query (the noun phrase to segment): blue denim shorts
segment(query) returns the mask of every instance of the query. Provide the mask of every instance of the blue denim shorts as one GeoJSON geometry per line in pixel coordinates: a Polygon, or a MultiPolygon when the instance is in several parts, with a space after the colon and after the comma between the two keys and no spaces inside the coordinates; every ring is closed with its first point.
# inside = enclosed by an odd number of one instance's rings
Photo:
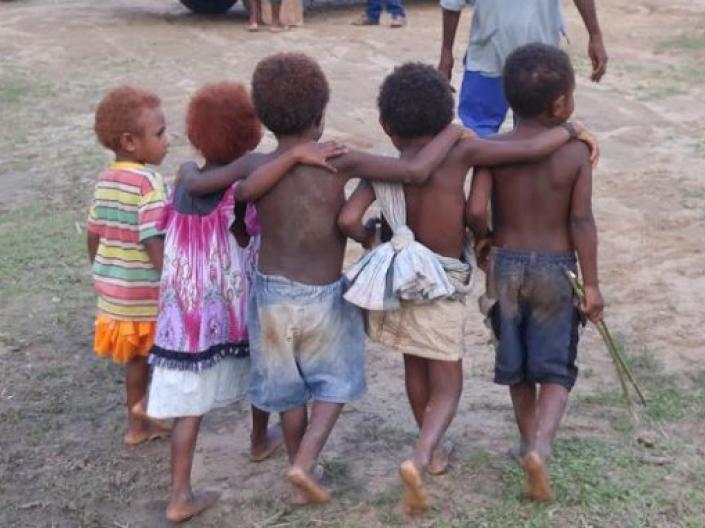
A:
{"type": "Polygon", "coordinates": [[[522,251],[493,248],[490,263],[493,288],[497,301],[489,314],[492,326],[498,340],[495,368],[495,382],[504,385],[512,385],[524,383],[555,383],[571,390],[577,377],[578,369],[575,363],[577,353],[578,333],[581,317],[575,303],[572,288],[565,275],[565,270],[576,272],[576,259],[574,253],[554,253],[522,251]]]}
{"type": "Polygon", "coordinates": [[[283,277],[257,273],[248,306],[248,326],[250,343],[251,373],[249,396],[254,406],[269,412],[281,412],[306,404],[310,399],[335,403],[347,403],[360,397],[366,391],[365,372],[365,339],[363,317],[360,309],[344,300],[345,282],[341,280],[327,285],[308,285],[295,282],[283,277]]]}

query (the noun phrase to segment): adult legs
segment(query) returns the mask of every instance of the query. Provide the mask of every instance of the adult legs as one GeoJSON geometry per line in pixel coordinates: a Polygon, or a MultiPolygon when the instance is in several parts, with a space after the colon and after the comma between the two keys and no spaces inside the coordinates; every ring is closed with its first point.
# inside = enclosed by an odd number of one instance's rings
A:
{"type": "Polygon", "coordinates": [[[194,493],[191,487],[191,474],[193,459],[198,432],[200,427],[201,417],[184,417],[175,419],[172,431],[171,450],[171,466],[172,488],[166,511],[166,518],[171,522],[182,522],[198,514],[216,502],[221,494],[211,491],[194,493]]]}
{"type": "Polygon", "coordinates": [[[392,17],[405,17],[405,10],[402,3],[402,0],[386,0],[386,7],[388,11],[392,17]]]}
{"type": "Polygon", "coordinates": [[[378,23],[382,12],[382,0],[367,0],[366,11],[366,15],[368,20],[378,23]]]}
{"type": "Polygon", "coordinates": [[[463,78],[460,94],[458,110],[458,115],[465,127],[472,129],[480,138],[497,133],[505,118],[509,107],[503,93],[502,77],[488,77],[479,72],[471,71],[465,71],[463,78]]]}

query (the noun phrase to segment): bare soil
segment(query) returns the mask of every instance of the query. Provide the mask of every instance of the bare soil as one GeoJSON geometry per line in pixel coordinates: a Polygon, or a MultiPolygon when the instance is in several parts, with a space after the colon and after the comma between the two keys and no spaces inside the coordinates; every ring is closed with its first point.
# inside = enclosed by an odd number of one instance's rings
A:
{"type": "MultiPolygon", "coordinates": [[[[595,174],[595,209],[600,231],[600,262],[609,323],[632,358],[653,402],[634,427],[620,403],[614,370],[594,328],[585,330],[580,351],[581,375],[553,463],[558,499],[549,506],[531,506],[520,501],[521,475],[504,454],[515,434],[508,394],[491,383],[493,357],[488,333],[475,309],[468,341],[472,351],[465,360],[465,392],[450,435],[456,446],[450,474],[429,481],[436,508],[421,519],[406,518],[398,504],[402,493],[396,468],[414,442],[415,428],[404,394],[401,356],[376,346],[369,346],[369,394],[342,416],[324,453],[324,465],[338,487],[335,500],[325,507],[293,509],[284,501],[284,455],[257,465],[247,462],[249,417],[245,403],[207,415],[196,451],[195,485],[220,489],[224,498],[190,526],[705,526],[705,352],[705,309],[701,297],[705,287],[705,0],[602,0],[598,5],[611,63],[601,85],[589,83],[586,36],[572,2],[566,2],[571,54],[578,72],[577,115],[601,140],[602,160],[595,174]],[[657,444],[650,449],[637,441],[646,436],[657,444]]],[[[394,149],[377,123],[375,96],[382,78],[397,64],[411,60],[436,63],[440,46],[441,12],[435,2],[411,3],[407,28],[351,27],[361,7],[317,7],[308,12],[305,26],[284,34],[246,33],[244,13],[236,10],[219,17],[196,17],[173,0],[56,1],[19,0],[0,4],[0,290],[0,526],[161,527],[169,480],[169,445],[162,441],[129,450],[121,444],[124,421],[123,371],[91,354],[94,302],[81,231],[95,176],[109,159],[92,137],[92,114],[101,95],[117,83],[132,82],[157,91],[163,98],[173,145],[162,171],[170,177],[179,163],[194,156],[184,136],[183,116],[189,96],[204,82],[227,79],[247,82],[257,61],[272,52],[298,50],[318,59],[333,89],[325,136],[389,155],[394,149]]],[[[470,11],[459,28],[454,83],[458,85],[470,11]]],[[[361,253],[350,244],[348,264],[361,253]]],[[[274,144],[268,135],[259,148],[266,150],[274,144]]]]}

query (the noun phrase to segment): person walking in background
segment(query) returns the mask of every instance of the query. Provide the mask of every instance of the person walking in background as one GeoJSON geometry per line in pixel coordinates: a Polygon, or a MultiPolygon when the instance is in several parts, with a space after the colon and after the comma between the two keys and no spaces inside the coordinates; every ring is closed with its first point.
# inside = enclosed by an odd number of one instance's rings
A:
{"type": "MultiPolygon", "coordinates": [[[[454,62],[453,47],[461,10],[469,3],[474,7],[469,42],[464,61],[465,68],[458,105],[458,115],[464,125],[483,137],[496,133],[502,125],[508,110],[508,104],[502,90],[502,69],[507,56],[518,47],[534,42],[558,46],[566,30],[559,0],[439,0],[443,11],[443,35],[439,69],[450,81],[454,62]]],[[[594,0],[574,0],[589,35],[588,54],[592,64],[591,80],[598,83],[605,72],[608,59],[598,21],[594,0]]]]}
{"type": "Polygon", "coordinates": [[[366,12],[353,22],[353,25],[362,26],[379,25],[381,16],[383,9],[383,1],[386,3],[386,10],[390,13],[391,17],[390,28],[400,28],[406,26],[406,17],[405,10],[402,3],[402,0],[367,0],[366,12]]]}

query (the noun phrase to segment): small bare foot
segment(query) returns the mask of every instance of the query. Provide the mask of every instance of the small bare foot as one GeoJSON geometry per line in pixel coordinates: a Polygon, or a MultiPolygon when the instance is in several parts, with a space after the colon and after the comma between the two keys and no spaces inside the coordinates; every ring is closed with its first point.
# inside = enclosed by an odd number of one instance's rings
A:
{"type": "Polygon", "coordinates": [[[307,473],[302,469],[294,466],[288,471],[287,476],[290,482],[307,498],[309,502],[324,503],[330,501],[331,497],[330,493],[324,489],[316,479],[311,475],[307,473]]]}
{"type": "Polygon", "coordinates": [[[123,441],[125,445],[133,447],[141,444],[150,440],[152,434],[150,430],[146,428],[142,429],[128,430],[123,437],[123,441]]]}
{"type": "Polygon", "coordinates": [[[257,23],[249,23],[247,27],[247,31],[251,32],[255,32],[259,31],[259,27],[257,23]]]}
{"type": "Polygon", "coordinates": [[[400,466],[399,472],[405,487],[404,505],[406,512],[412,514],[426,512],[430,507],[430,501],[422,480],[421,473],[412,460],[406,460],[400,466]]]}
{"type": "Polygon", "coordinates": [[[553,500],[553,495],[550,484],[547,468],[543,460],[538,453],[531,451],[523,459],[522,463],[526,476],[526,494],[530,500],[541,502],[547,502],[553,500]]]}
{"type": "Polygon", "coordinates": [[[270,31],[274,33],[279,33],[289,31],[290,28],[291,27],[285,24],[280,24],[282,25],[271,25],[269,28],[270,31]]]}
{"type": "Polygon", "coordinates": [[[268,429],[267,432],[265,441],[256,445],[254,443],[251,445],[250,458],[251,462],[260,462],[265,460],[270,457],[283,446],[283,436],[280,424],[268,429]]]}
{"type": "Polygon", "coordinates": [[[444,474],[448,471],[449,459],[453,451],[454,447],[453,443],[450,441],[444,441],[443,444],[435,449],[432,454],[431,459],[427,468],[427,472],[432,475],[436,476],[444,474]]]}
{"type": "Polygon", "coordinates": [[[149,425],[150,433],[158,435],[156,436],[151,436],[150,439],[168,435],[171,431],[171,426],[169,423],[159,419],[151,417],[147,414],[147,407],[144,399],[142,399],[130,409],[130,413],[135,417],[140,419],[149,425]]]}
{"type": "Polygon", "coordinates": [[[166,516],[167,520],[173,523],[180,523],[190,519],[199,514],[214,504],[220,497],[220,493],[213,491],[205,491],[198,493],[194,493],[190,500],[170,500],[166,510],[166,516]]]}

